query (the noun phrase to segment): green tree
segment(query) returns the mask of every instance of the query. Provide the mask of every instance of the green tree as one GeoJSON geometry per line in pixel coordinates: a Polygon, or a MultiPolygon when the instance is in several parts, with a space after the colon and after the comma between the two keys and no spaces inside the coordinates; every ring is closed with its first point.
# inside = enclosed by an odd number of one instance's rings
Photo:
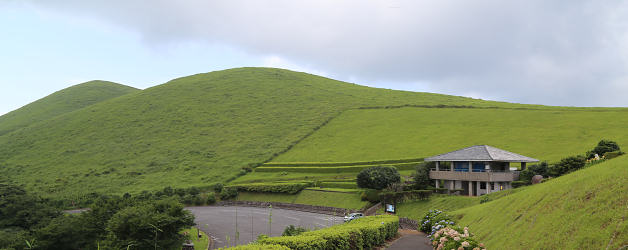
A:
{"type": "Polygon", "coordinates": [[[396,168],[390,167],[375,166],[363,170],[358,174],[357,179],[357,185],[361,188],[369,188],[379,190],[381,190],[387,187],[393,183],[400,183],[401,179],[400,175],[396,168]]]}
{"type": "Polygon", "coordinates": [[[540,175],[546,178],[549,174],[548,173],[548,166],[547,162],[542,162],[542,163],[529,166],[528,168],[522,171],[521,172],[519,178],[520,181],[524,181],[528,184],[530,184],[531,180],[534,175],[540,175]]]}
{"type": "Polygon", "coordinates": [[[60,215],[62,211],[50,205],[47,201],[35,196],[29,194],[22,188],[14,185],[0,184],[0,229],[17,227],[23,229],[29,229],[39,224],[45,224],[51,219],[60,215]]]}
{"type": "Polygon", "coordinates": [[[185,210],[182,204],[173,199],[163,200],[143,203],[138,205],[127,207],[114,214],[107,224],[108,240],[106,244],[113,248],[123,248],[130,245],[135,249],[152,249],[156,246],[159,249],[174,249],[182,243],[185,238],[178,233],[183,229],[194,225],[193,216],[189,211],[185,210]]]}
{"type": "Polygon", "coordinates": [[[435,163],[433,162],[425,162],[427,163],[418,164],[420,165],[416,166],[415,171],[413,174],[414,181],[413,188],[419,190],[421,190],[429,188],[432,184],[432,182],[429,176],[429,173],[431,168],[435,168],[435,163]]]}
{"type": "Polygon", "coordinates": [[[557,177],[573,171],[575,171],[584,167],[586,163],[586,160],[584,156],[571,156],[560,160],[560,162],[549,169],[549,174],[552,176],[557,177]]]}
{"type": "Polygon", "coordinates": [[[610,140],[606,140],[602,139],[593,150],[588,152],[588,157],[589,159],[594,158],[595,154],[598,154],[599,157],[602,157],[605,153],[609,152],[620,151],[620,148],[616,142],[610,140]]]}

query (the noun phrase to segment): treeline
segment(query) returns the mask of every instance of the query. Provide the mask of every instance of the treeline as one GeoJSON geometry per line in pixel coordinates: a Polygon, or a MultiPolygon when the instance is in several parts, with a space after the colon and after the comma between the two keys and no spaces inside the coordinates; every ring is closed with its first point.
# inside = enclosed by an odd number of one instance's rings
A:
{"type": "Polygon", "coordinates": [[[99,197],[91,204],[91,209],[77,214],[65,214],[51,202],[28,193],[21,187],[4,184],[0,184],[0,240],[0,249],[152,249],[156,247],[160,249],[174,249],[181,246],[184,238],[179,232],[184,229],[194,225],[194,217],[178,200],[172,197],[152,200],[127,195],[123,196],[99,197]]]}

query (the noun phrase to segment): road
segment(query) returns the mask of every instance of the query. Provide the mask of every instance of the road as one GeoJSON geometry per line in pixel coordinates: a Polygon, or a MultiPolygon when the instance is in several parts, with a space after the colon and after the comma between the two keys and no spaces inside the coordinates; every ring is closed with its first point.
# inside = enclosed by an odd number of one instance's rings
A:
{"type": "Polygon", "coordinates": [[[343,223],[342,217],[305,212],[272,208],[272,216],[270,216],[271,209],[266,208],[224,206],[205,206],[203,207],[187,207],[186,209],[190,211],[194,214],[197,225],[201,230],[211,235],[214,241],[212,248],[218,248],[226,246],[242,245],[254,241],[259,234],[268,234],[272,230],[271,236],[280,236],[287,225],[293,225],[311,229],[318,229],[336,224],[343,223]],[[239,234],[239,239],[236,243],[236,223],[239,234]],[[272,222],[269,227],[269,216],[272,222]],[[236,209],[237,211],[237,222],[236,219],[236,209]]]}
{"type": "Polygon", "coordinates": [[[431,250],[434,248],[430,245],[430,241],[424,233],[415,230],[401,229],[400,228],[399,233],[401,237],[390,244],[391,245],[385,249],[390,250],[403,250],[407,249],[426,250],[431,250]]]}

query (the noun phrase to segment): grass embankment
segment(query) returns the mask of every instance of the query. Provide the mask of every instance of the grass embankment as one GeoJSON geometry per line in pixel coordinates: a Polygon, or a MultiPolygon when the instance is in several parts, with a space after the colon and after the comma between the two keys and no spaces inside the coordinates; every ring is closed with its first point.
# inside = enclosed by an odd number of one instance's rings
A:
{"type": "Polygon", "coordinates": [[[536,185],[530,186],[518,192],[490,202],[457,210],[451,213],[459,219],[459,224],[470,226],[479,239],[492,249],[617,249],[628,244],[628,157],[624,156],[536,185]]]}
{"type": "Polygon", "coordinates": [[[575,152],[585,152],[595,146],[600,139],[607,138],[617,141],[621,145],[628,145],[628,109],[594,109],[546,107],[539,110],[502,109],[426,108],[364,109],[347,111],[285,153],[273,160],[278,162],[339,161],[356,161],[426,157],[443,153],[469,146],[486,144],[542,160],[554,162],[575,152]]]}
{"type": "Polygon", "coordinates": [[[351,209],[360,209],[368,205],[368,201],[361,201],[360,193],[358,192],[352,193],[342,192],[326,192],[306,189],[294,195],[277,193],[260,193],[240,192],[235,200],[250,201],[276,202],[300,204],[335,207],[351,209]]]}
{"type": "MultiPolygon", "coordinates": [[[[279,69],[257,68],[239,68],[179,78],[164,84],[104,101],[48,119],[44,116],[38,115],[42,121],[0,136],[0,180],[20,184],[47,197],[75,199],[91,192],[113,194],[134,193],[144,190],[156,190],[168,186],[179,188],[194,186],[208,186],[214,183],[227,181],[239,175],[242,167],[264,162],[281,153],[343,111],[366,106],[415,105],[524,106],[519,105],[443,95],[371,88],[312,75],[279,69]]],[[[40,110],[34,113],[46,113],[40,110]]]]}
{"type": "Polygon", "coordinates": [[[198,230],[195,228],[190,228],[185,230],[181,233],[186,233],[194,245],[194,249],[197,250],[204,250],[208,249],[209,241],[208,235],[202,231],[198,230]],[[199,234],[200,232],[201,236],[199,239],[197,236],[198,232],[199,234]]]}
{"type": "Polygon", "coordinates": [[[111,82],[103,81],[91,81],[67,88],[56,92],[11,112],[4,115],[0,116],[0,135],[25,127],[37,122],[49,119],[56,116],[74,111],[106,100],[130,93],[135,92],[140,90],[131,87],[111,82]]]}

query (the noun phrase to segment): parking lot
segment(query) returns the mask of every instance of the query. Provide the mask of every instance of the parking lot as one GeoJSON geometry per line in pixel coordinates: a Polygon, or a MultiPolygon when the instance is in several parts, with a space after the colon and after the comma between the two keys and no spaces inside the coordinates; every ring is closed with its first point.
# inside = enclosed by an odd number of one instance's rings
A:
{"type": "Polygon", "coordinates": [[[268,208],[225,206],[207,206],[203,207],[191,207],[185,208],[195,214],[195,221],[200,229],[212,236],[214,242],[212,248],[246,244],[256,239],[259,234],[264,234],[274,236],[280,236],[287,225],[291,225],[300,226],[311,230],[330,226],[336,224],[343,223],[343,217],[282,209],[268,208]],[[236,237],[236,231],[239,232],[239,237],[236,237]],[[269,224],[269,218],[272,223],[269,224]]]}

